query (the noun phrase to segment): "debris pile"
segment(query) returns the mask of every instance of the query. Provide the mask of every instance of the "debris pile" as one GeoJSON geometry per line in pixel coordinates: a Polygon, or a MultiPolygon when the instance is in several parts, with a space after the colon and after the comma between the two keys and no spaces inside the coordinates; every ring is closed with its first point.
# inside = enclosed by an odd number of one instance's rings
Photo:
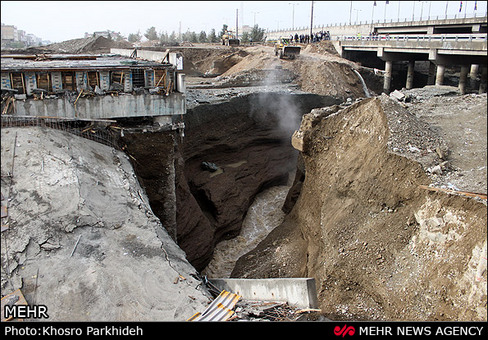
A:
{"type": "MultiPolygon", "coordinates": [[[[318,316],[321,309],[301,309],[290,305],[286,302],[268,301],[240,300],[236,305],[235,315],[231,319],[231,321],[260,321],[264,322],[268,321],[281,322],[308,320],[313,319],[311,315],[318,316]]],[[[318,319],[322,319],[319,316],[318,319]]]]}

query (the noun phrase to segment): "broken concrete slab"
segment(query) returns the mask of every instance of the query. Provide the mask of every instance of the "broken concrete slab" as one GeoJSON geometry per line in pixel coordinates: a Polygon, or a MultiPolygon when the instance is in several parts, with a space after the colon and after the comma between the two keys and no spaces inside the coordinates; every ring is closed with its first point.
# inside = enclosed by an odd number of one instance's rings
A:
{"type": "Polygon", "coordinates": [[[397,90],[394,91],[389,95],[390,97],[395,99],[399,101],[403,101],[405,98],[405,94],[404,94],[401,92],[397,90]]]}
{"type": "Polygon", "coordinates": [[[192,275],[197,271],[187,262],[184,252],[175,244],[154,214],[125,154],[110,147],[57,130],[37,127],[20,128],[2,128],[1,134],[2,170],[12,168],[12,152],[7,150],[17,134],[16,153],[9,206],[9,229],[2,233],[2,262],[1,275],[2,291],[8,292],[21,288],[27,301],[47,306],[50,321],[183,321],[196,312],[205,309],[210,297],[192,275]],[[174,278],[181,276],[187,279],[175,283],[174,278]]]}
{"type": "Polygon", "coordinates": [[[314,278],[280,278],[258,279],[226,278],[209,279],[212,284],[221,289],[225,289],[241,295],[243,299],[266,301],[283,301],[299,308],[317,308],[318,304],[314,278]]]}

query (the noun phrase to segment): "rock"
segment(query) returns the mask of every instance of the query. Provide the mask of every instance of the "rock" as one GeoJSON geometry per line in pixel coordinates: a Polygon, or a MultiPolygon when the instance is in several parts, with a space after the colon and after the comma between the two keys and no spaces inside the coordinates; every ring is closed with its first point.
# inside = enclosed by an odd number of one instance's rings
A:
{"type": "Polygon", "coordinates": [[[401,92],[397,90],[396,90],[391,93],[390,92],[390,97],[395,99],[399,101],[403,101],[405,97],[405,95],[401,92]]]}
{"type": "Polygon", "coordinates": [[[201,163],[201,169],[207,171],[214,172],[218,170],[219,168],[215,163],[207,162],[205,161],[201,163]]]}
{"type": "Polygon", "coordinates": [[[428,169],[429,172],[433,174],[440,175],[442,175],[442,169],[440,165],[437,165],[433,167],[428,169]]]}

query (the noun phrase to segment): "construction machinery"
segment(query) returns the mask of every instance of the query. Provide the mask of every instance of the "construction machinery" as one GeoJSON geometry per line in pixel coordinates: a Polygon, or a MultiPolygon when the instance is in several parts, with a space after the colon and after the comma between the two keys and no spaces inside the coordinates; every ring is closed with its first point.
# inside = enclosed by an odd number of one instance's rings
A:
{"type": "Polygon", "coordinates": [[[232,31],[226,31],[225,34],[222,35],[222,45],[231,46],[238,46],[240,43],[239,39],[236,36],[232,31]]]}
{"type": "Polygon", "coordinates": [[[279,56],[280,59],[286,58],[290,59],[294,59],[300,54],[301,48],[300,46],[293,45],[290,39],[282,38],[280,38],[275,45],[274,52],[275,50],[275,56],[279,56]]]}

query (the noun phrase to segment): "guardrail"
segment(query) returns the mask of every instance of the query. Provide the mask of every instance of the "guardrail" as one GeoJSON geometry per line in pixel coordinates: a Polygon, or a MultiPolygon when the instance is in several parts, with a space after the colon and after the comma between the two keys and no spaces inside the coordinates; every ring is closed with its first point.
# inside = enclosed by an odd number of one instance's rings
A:
{"type": "Polygon", "coordinates": [[[405,41],[414,41],[421,42],[442,41],[440,42],[449,41],[470,41],[468,42],[477,41],[486,42],[488,39],[488,34],[454,34],[420,35],[390,35],[385,35],[356,36],[336,36],[336,41],[405,41]]]}
{"type": "MultiPolygon", "coordinates": [[[[412,19],[411,17],[407,17],[387,20],[383,20],[379,19],[375,20],[354,21],[329,24],[314,24],[312,30],[328,30],[326,28],[351,26],[372,25],[407,24],[405,23],[418,24],[445,20],[480,19],[487,18],[487,13],[479,15],[475,13],[469,14],[465,15],[460,15],[456,14],[450,15],[434,15],[416,18],[412,19]]],[[[272,33],[296,31],[310,30],[310,26],[299,26],[301,27],[277,29],[267,29],[267,33],[272,33]]]]}

